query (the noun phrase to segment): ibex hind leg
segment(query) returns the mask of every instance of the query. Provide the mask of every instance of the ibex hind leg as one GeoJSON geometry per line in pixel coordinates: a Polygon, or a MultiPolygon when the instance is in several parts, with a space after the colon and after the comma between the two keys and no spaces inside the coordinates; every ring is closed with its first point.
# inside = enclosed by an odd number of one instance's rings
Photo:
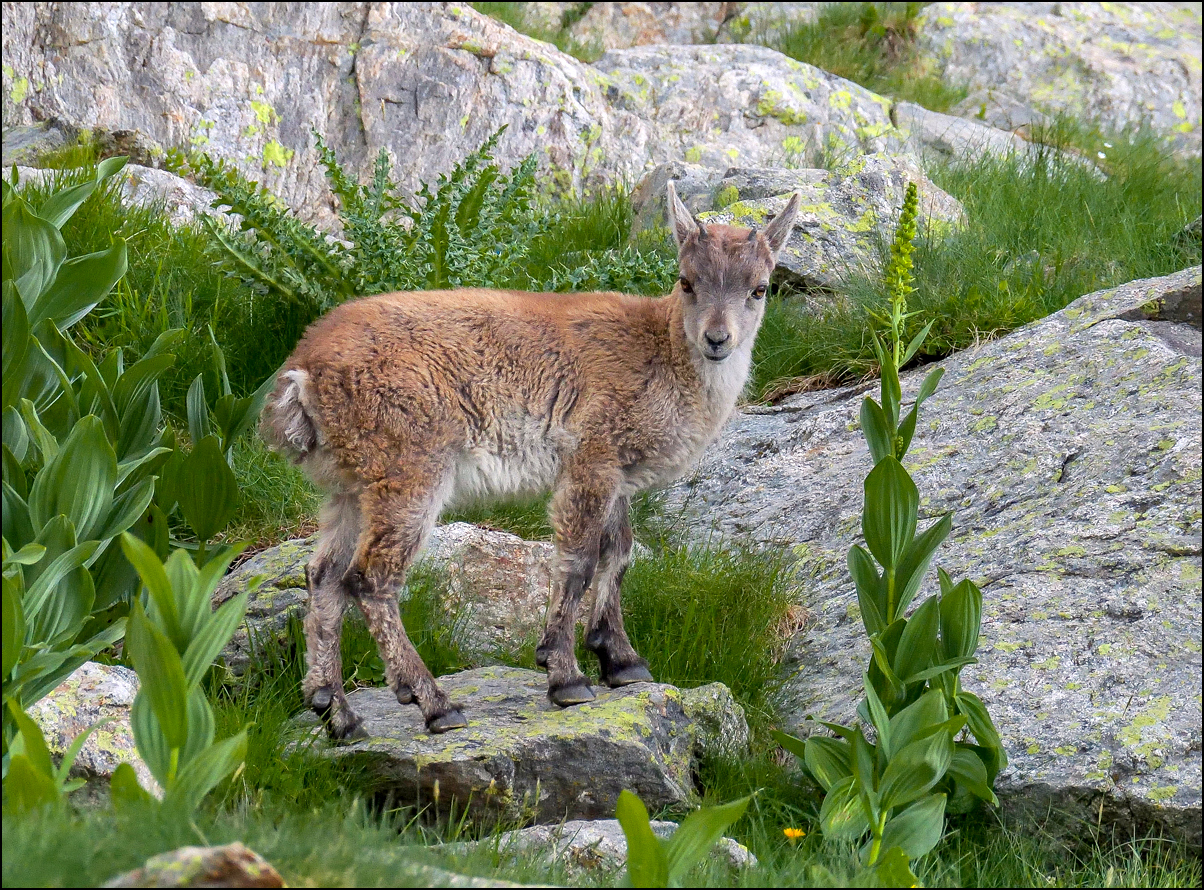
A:
{"type": "Polygon", "coordinates": [[[341,493],[334,495],[322,512],[319,547],[305,569],[310,601],[304,625],[306,638],[308,669],[302,685],[305,701],[321,718],[331,738],[338,741],[365,737],[362,721],[349,706],[343,688],[340,641],[346,598],[342,578],[351,561],[359,534],[359,515],[358,500],[353,494],[341,493]]]}
{"type": "Polygon", "coordinates": [[[596,597],[586,632],[586,645],[599,659],[602,682],[613,688],[653,679],[645,660],[640,657],[632,646],[626,633],[621,612],[620,587],[629,563],[633,542],[629,516],[629,499],[624,497],[615,502],[604,527],[599,554],[599,565],[595,579],[596,597]]]}
{"type": "Polygon", "coordinates": [[[345,577],[348,593],[356,601],[376,642],[385,666],[386,681],[401,704],[418,703],[429,731],[437,733],[467,726],[466,718],[439,687],[406,634],[399,612],[398,593],[406,572],[431,531],[446,493],[444,474],[433,468],[409,468],[407,475],[383,480],[366,488],[362,501],[364,524],[356,555],[345,577]]]}

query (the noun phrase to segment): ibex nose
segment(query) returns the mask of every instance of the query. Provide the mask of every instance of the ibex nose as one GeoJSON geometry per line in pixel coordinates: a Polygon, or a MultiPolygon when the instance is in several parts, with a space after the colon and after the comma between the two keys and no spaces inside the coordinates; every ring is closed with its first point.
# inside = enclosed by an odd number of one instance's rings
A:
{"type": "Polygon", "coordinates": [[[704,335],[709,346],[713,349],[717,349],[730,340],[731,336],[728,330],[718,329],[707,330],[704,335]]]}

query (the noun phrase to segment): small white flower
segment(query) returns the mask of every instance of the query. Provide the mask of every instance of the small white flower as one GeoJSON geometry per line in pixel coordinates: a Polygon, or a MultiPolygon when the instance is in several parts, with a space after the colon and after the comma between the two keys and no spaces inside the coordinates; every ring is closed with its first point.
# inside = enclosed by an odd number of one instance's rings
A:
{"type": "Polygon", "coordinates": [[[1104,147],[1109,148],[1113,147],[1111,143],[1104,142],[1104,147]]]}
{"type": "Polygon", "coordinates": [[[1097,152],[1097,157],[1100,159],[1106,159],[1106,154],[1103,152],[1097,152]]]}

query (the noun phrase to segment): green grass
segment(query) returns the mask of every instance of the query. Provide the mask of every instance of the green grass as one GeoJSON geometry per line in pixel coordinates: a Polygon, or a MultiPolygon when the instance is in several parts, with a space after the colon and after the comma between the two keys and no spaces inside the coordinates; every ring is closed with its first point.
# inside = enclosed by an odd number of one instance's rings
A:
{"type": "Polygon", "coordinates": [[[844,3],[822,4],[815,22],[794,24],[773,38],[757,40],[791,57],[852,81],[882,95],[914,102],[935,111],[945,111],[965,97],[969,90],[948,83],[928,69],[915,50],[916,20],[924,4],[916,2],[898,3],[844,3]]]}
{"type": "MultiPolygon", "coordinates": [[[[1097,144],[1108,179],[1101,181],[1087,168],[1048,151],[1033,164],[1019,157],[940,162],[928,172],[934,182],[964,203],[966,225],[946,237],[926,237],[922,229],[914,258],[917,292],[909,299],[915,329],[933,319],[935,323],[919,361],[939,358],[1053,313],[1083,294],[1136,279],[1168,274],[1201,262],[1200,242],[1178,237],[1183,226],[1201,213],[1201,171],[1199,163],[1175,158],[1162,140],[1147,131],[1107,138],[1090,128],[1065,129],[1049,134],[1063,147],[1097,144]]],[[[782,382],[794,380],[796,389],[820,383],[852,382],[877,372],[871,345],[869,312],[886,304],[879,273],[872,278],[853,276],[836,295],[812,295],[810,312],[796,297],[771,298],[755,351],[750,397],[760,400],[792,389],[782,382]]]]}
{"type": "Polygon", "coordinates": [[[592,3],[585,2],[573,4],[562,13],[560,21],[551,25],[546,24],[530,14],[527,9],[529,3],[517,2],[473,2],[468,4],[477,11],[508,25],[523,34],[555,45],[560,50],[586,63],[596,61],[605,51],[598,41],[581,42],[574,38],[568,29],[587,12],[592,3]]]}

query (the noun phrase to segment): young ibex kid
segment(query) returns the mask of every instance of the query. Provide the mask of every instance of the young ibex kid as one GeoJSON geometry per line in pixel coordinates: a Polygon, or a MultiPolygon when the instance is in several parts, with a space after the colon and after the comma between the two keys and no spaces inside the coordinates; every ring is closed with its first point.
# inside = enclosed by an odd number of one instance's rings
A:
{"type": "Polygon", "coordinates": [[[335,739],[362,737],[365,730],[344,696],[340,659],[341,622],[349,599],[360,608],[384,660],[387,681],[401,703],[417,702],[430,733],[466,726],[465,717],[441,690],[407,637],[399,616],[398,589],[445,504],[552,489],[550,517],[560,560],[547,625],[535,657],[548,672],[550,700],[563,708],[595,697],[573,654],[578,602],[592,582],[596,594],[585,643],[599,657],[602,681],[612,687],[653,679],[625,633],[618,591],[633,548],[628,509],[633,493],[674,480],[697,459],[728,419],[747,378],[769,278],[797,211],[798,195],[762,231],[696,222],[668,185],[669,221],[678,245],[680,280],[669,297],[650,299],[613,293],[562,295],[479,289],[387,294],[349,301],[312,324],[279,375],[261,426],[266,440],[295,459],[331,496],[322,514],[320,544],[306,571],[311,604],[305,622],[309,664],[303,693],[335,739]]]}

